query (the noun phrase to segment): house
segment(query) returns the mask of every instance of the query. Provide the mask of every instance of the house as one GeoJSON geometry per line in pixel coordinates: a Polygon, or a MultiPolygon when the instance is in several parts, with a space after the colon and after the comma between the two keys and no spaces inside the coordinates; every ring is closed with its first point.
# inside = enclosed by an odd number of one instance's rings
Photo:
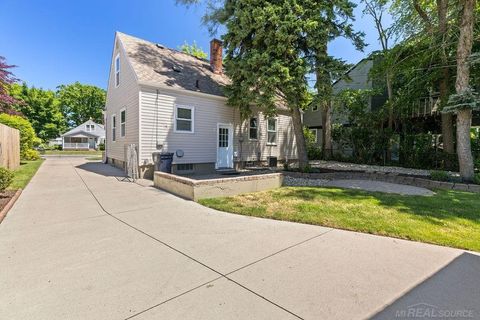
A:
{"type": "Polygon", "coordinates": [[[127,147],[133,145],[138,155],[139,171],[141,176],[150,178],[153,174],[152,152],[170,152],[174,154],[172,171],[177,174],[210,172],[224,168],[238,168],[247,165],[262,165],[271,157],[275,157],[280,162],[297,159],[292,120],[287,109],[279,109],[277,117],[267,118],[260,112],[256,112],[248,119],[242,119],[238,110],[226,104],[227,100],[222,89],[230,80],[223,74],[222,55],[222,42],[215,39],[211,41],[210,61],[197,58],[162,45],[117,32],[115,38],[107,92],[106,113],[106,157],[108,162],[118,167],[125,168],[127,147]]]}
{"type": "MultiPolygon", "coordinates": [[[[346,89],[357,90],[364,90],[383,89],[383,84],[376,83],[370,79],[369,74],[371,70],[376,62],[371,56],[360,61],[346,72],[345,76],[333,83],[333,91],[335,95],[346,89]]],[[[320,147],[323,142],[323,136],[322,132],[323,126],[323,119],[322,110],[319,109],[317,105],[312,105],[309,109],[305,111],[303,118],[304,125],[308,127],[313,132],[316,137],[316,142],[320,147]]],[[[374,110],[384,105],[387,100],[386,94],[380,94],[369,97],[368,110],[374,110]]],[[[339,123],[345,125],[349,125],[344,116],[338,114],[333,111],[332,118],[332,123],[339,123]]]]}
{"type": "Polygon", "coordinates": [[[103,126],[92,121],[93,120],[89,120],[84,123],[76,127],[65,133],[61,136],[62,142],[62,146],[63,150],[89,150],[98,149],[100,144],[105,144],[105,130],[103,126]]]}

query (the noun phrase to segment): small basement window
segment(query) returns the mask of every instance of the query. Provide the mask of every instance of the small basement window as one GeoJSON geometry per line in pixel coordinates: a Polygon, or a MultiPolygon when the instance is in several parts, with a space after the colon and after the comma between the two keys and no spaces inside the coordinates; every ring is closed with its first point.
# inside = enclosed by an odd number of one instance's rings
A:
{"type": "Polygon", "coordinates": [[[194,131],[194,108],[189,106],[182,106],[178,105],[175,109],[175,131],[178,132],[189,132],[193,133],[194,131]]]}
{"type": "Polygon", "coordinates": [[[177,171],[193,171],[194,169],[194,164],[177,164],[177,171]]]}
{"type": "Polygon", "coordinates": [[[257,140],[258,138],[258,120],[256,117],[252,117],[251,119],[250,117],[249,130],[249,139],[252,140],[257,140]]]}
{"type": "Polygon", "coordinates": [[[121,137],[125,137],[126,131],[126,111],[125,109],[121,111],[120,116],[121,114],[120,125],[121,133],[121,137]]]}
{"type": "Polygon", "coordinates": [[[118,87],[120,83],[120,56],[118,53],[117,56],[115,58],[115,65],[114,63],[115,71],[115,87],[118,87]]]}
{"type": "Polygon", "coordinates": [[[267,121],[267,144],[271,145],[275,145],[277,141],[277,119],[273,118],[269,118],[267,121]]]}

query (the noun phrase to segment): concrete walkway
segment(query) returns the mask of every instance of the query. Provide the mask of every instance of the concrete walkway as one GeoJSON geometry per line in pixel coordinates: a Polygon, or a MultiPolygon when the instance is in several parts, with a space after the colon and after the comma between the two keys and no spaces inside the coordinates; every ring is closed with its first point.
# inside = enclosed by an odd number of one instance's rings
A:
{"type": "Polygon", "coordinates": [[[7,319],[315,319],[400,319],[412,309],[463,312],[475,319],[480,318],[480,256],[459,250],[326,228],[221,213],[152,188],[119,180],[121,172],[109,166],[74,158],[50,158],[44,163],[0,227],[0,319],[7,319]]]}

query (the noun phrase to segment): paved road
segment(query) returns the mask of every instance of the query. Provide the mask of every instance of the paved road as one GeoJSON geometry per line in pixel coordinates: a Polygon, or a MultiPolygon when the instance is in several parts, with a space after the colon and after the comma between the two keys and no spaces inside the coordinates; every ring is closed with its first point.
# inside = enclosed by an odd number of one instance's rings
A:
{"type": "Polygon", "coordinates": [[[480,318],[480,256],[459,250],[314,226],[260,219],[221,213],[152,188],[121,181],[117,178],[122,173],[112,167],[75,158],[50,158],[44,163],[0,227],[0,319],[221,319],[363,319],[368,318],[389,319],[415,311],[427,310],[463,312],[476,318],[480,318]]]}

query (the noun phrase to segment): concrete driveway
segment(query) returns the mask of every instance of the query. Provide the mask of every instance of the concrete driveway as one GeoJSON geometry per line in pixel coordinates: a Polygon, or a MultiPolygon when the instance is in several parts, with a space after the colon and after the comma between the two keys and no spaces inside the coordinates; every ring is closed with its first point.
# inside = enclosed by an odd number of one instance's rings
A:
{"type": "Polygon", "coordinates": [[[119,180],[122,172],[109,166],[74,158],[49,158],[42,166],[0,227],[0,319],[304,319],[412,319],[412,312],[454,313],[458,317],[480,319],[480,256],[463,251],[413,242],[313,226],[233,215],[215,211],[155,189],[119,180]]]}

